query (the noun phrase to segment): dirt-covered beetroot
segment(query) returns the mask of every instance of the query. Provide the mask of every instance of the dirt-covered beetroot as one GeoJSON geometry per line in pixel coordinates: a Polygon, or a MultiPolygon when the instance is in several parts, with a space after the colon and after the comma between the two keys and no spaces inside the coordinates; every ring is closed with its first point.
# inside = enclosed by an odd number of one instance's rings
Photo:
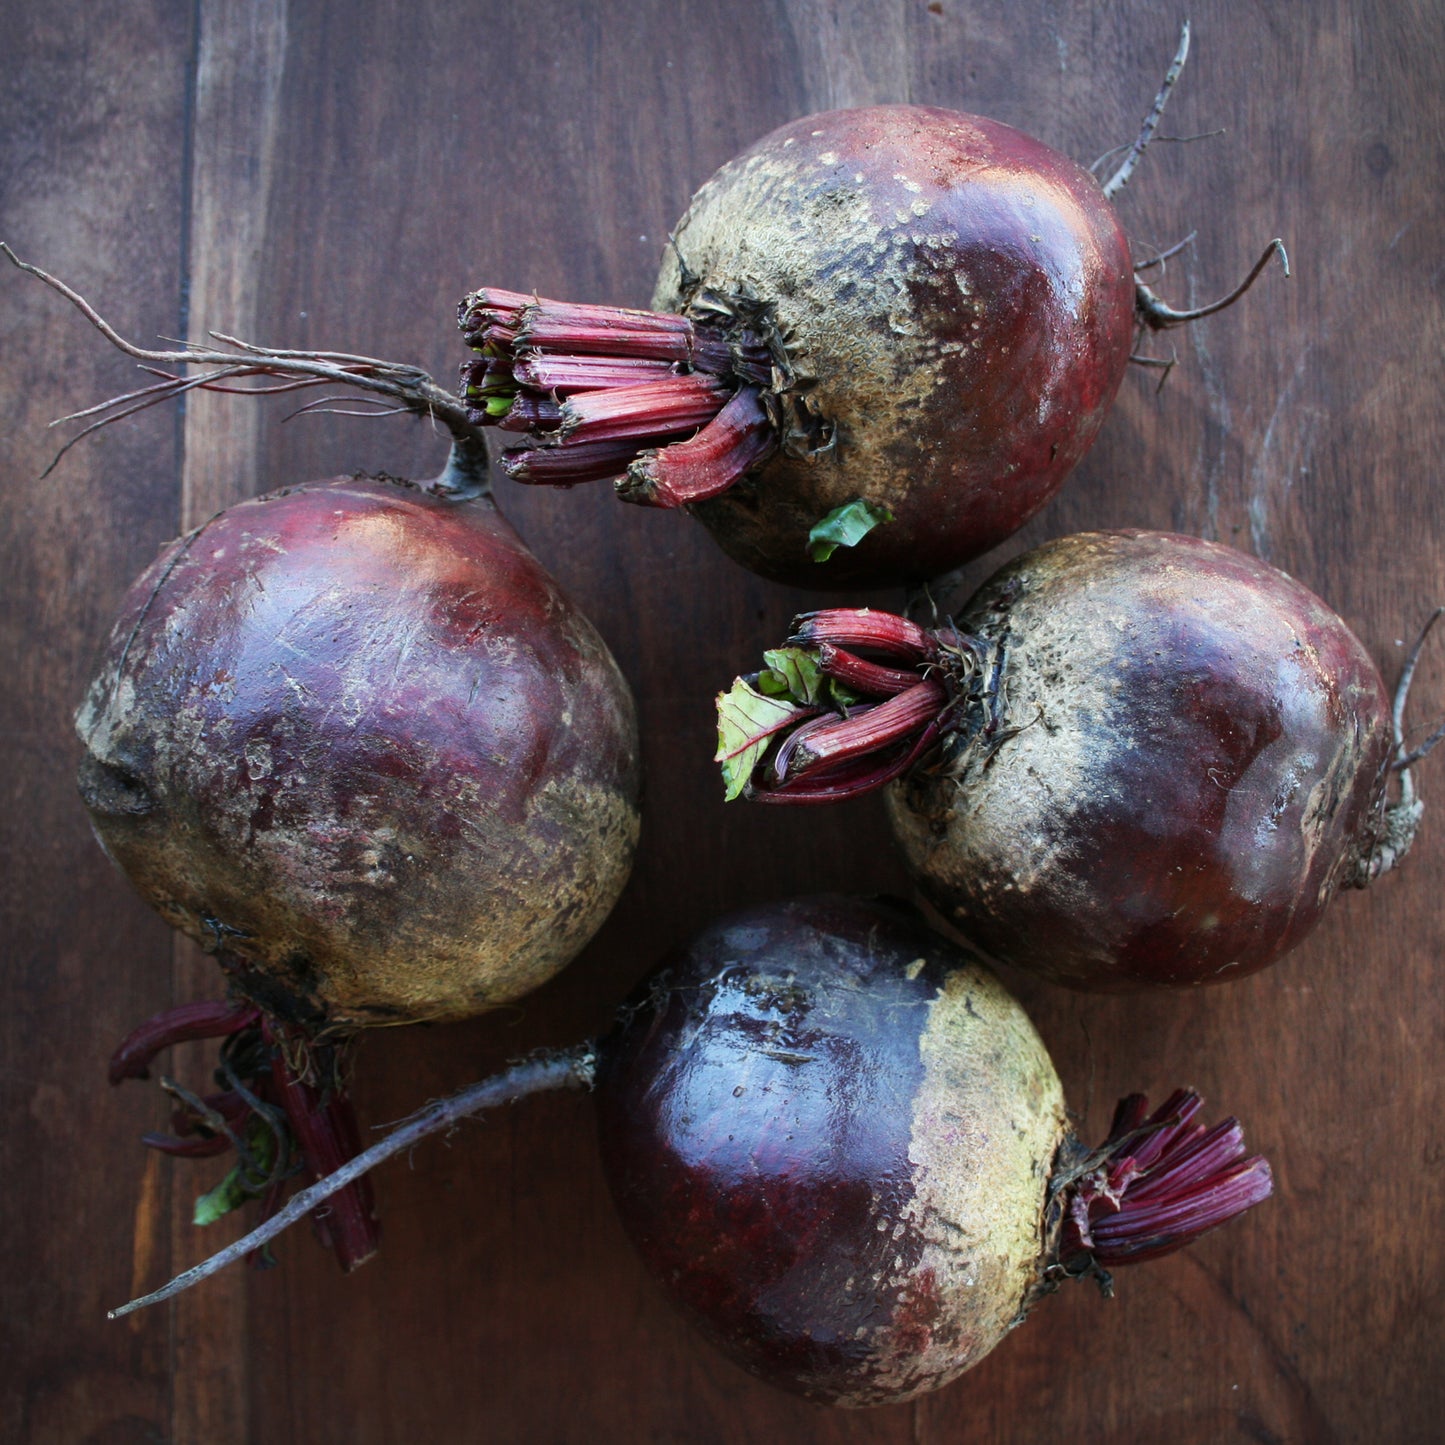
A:
{"type": "Polygon", "coordinates": [[[1304,939],[1339,889],[1364,884],[1403,855],[1419,815],[1418,802],[1393,807],[1387,797],[1395,741],[1390,700],[1374,664],[1346,625],[1312,593],[1277,570],[1227,547],[1171,534],[1124,531],[1083,534],[1045,544],[997,572],[948,626],[926,630],[888,614],[835,610],[800,619],[793,647],[769,656],[773,666],[721,699],[733,789],[765,800],[825,801],[886,784],[894,831],[922,891],[954,926],[994,957],[1077,987],[1105,990],[1224,981],[1263,968],[1304,939]]]}
{"type": "Polygon", "coordinates": [[[166,549],[129,592],[77,723],[86,747],[80,787],[102,842],[136,887],[174,925],[214,952],[240,990],[275,1017],[314,1031],[473,1015],[530,992],[572,958],[605,918],[627,877],[637,834],[637,746],[630,694],[606,647],[488,500],[450,501],[393,479],[337,479],[283,490],[231,508],[166,549]]]}
{"type": "Polygon", "coordinates": [[[721,298],[731,309],[763,317],[781,341],[791,374],[776,406],[789,429],[772,461],[695,512],[729,554],[763,575],[802,584],[918,580],[983,552],[1016,531],[1054,493],[1094,440],[1127,366],[1134,324],[1134,280],[1127,241],[1096,180],[1073,162],[1016,129],[987,119],[930,107],[896,105],[818,114],[783,126],[724,167],[697,193],[678,227],[652,302],[659,309],[703,314],[721,298]],[[809,532],[819,519],[860,497],[894,518],[820,566],[809,561],[809,532]]]}
{"type": "MultiPolygon", "coordinates": [[[[532,991],[569,962],[603,922],[627,879],[638,832],[638,750],[631,694],[600,637],[551,580],[485,495],[461,501],[392,479],[338,478],[282,490],[231,508],[168,547],[130,590],[76,724],[86,747],[78,781],[99,840],[145,899],[212,954],[248,1008],[182,1005],[145,1022],[116,1050],[111,1080],[146,1076],[154,1056],[182,1038],[221,1038],[220,1094],[201,1099],[171,1084],[174,1134],[147,1135],[147,1145],[184,1158],[236,1148],[238,1161],[221,1188],[197,1202],[198,1223],[256,1197],[271,1214],[297,1166],[314,1178],[332,1173],[361,1147],[347,1091],[348,1038],[362,1027],[476,1015],[532,991]]],[[[369,1183],[360,1179],[317,1222],[347,1270],[373,1254],[377,1237],[369,1183]]]]}
{"type": "Polygon", "coordinates": [[[710,1338],[753,1374],[812,1398],[852,1407],[897,1402],[945,1384],[985,1356],[1062,1279],[1175,1249],[1270,1193],[1265,1161],[1247,1158],[1233,1119],[1208,1132],[1190,1121],[1200,1101],[1182,1092],[1151,1117],[1142,1098],[1124,1100],[1110,1143],[1092,1156],[1070,1135],[1059,1079],[1029,1018],[993,975],[895,904],[817,897],[748,911],[710,927],[670,959],[651,982],[640,1007],[601,1048],[597,1088],[603,1159],[621,1219],[652,1274],[710,1338]]]}
{"type": "Polygon", "coordinates": [[[1246,1154],[1238,1121],[1199,1125],[1200,1097],[1180,1089],[1152,1112],[1138,1094],[1121,1101],[1108,1139],[1090,1152],[1072,1136],[1055,1070],[1027,1017],[994,976],[897,903],[822,896],[753,908],[712,925],[662,962],[598,1044],[529,1059],[426,1109],[291,1203],[269,1223],[116,1315],[169,1298],[258,1247],[374,1164],[471,1114],[542,1090],[595,1084],[603,1162],[623,1224],[662,1287],[718,1346],[766,1381],[817,1400],[853,1407],[898,1402],[947,1383],[990,1351],[1042,1296],[1069,1278],[1093,1276],[1109,1291],[1109,1269],[1169,1253],[1269,1196],[1269,1164],[1246,1154]]]}

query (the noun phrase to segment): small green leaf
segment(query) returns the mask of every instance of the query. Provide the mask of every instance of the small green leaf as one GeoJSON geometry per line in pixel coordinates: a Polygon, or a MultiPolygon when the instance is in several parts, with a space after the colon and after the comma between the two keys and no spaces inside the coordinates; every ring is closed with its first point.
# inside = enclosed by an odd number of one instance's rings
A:
{"type": "Polygon", "coordinates": [[[760,691],[770,695],[788,695],[799,705],[812,705],[817,701],[824,677],[815,654],[803,648],[792,647],[766,651],[763,656],[766,670],[759,674],[757,685],[760,691]]]}
{"type": "Polygon", "coordinates": [[[826,562],[839,546],[855,546],[877,526],[894,520],[893,512],[884,507],[875,505],[859,498],[831,511],[811,528],[808,541],[810,555],[815,562],[826,562]]]}
{"type": "MultiPolygon", "coordinates": [[[[258,1185],[248,1178],[245,1165],[239,1162],[215,1187],[197,1198],[193,1210],[193,1225],[200,1226],[211,1224],[255,1198],[263,1191],[264,1183],[258,1185]]],[[[268,1173],[273,1168],[276,1156],[276,1136],[264,1120],[252,1113],[247,1124],[245,1141],[253,1167],[268,1173]]]]}
{"type": "Polygon", "coordinates": [[[799,716],[800,709],[789,699],[767,696],[743,678],[737,678],[729,692],[717,695],[719,741],[715,760],[721,764],[726,800],[731,802],[742,794],[754,769],[761,760],[774,736],[799,716]]]}

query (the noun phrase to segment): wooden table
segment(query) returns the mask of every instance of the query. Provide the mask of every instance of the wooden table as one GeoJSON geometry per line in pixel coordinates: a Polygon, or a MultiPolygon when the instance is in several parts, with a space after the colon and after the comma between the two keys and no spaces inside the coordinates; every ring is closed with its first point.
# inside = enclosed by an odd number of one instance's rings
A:
{"type": "MultiPolygon", "coordinates": [[[[232,499],[334,471],[434,472],[445,445],[422,424],[322,416],[289,421],[285,403],[205,396],[110,427],[36,481],[57,443],[46,422],[135,385],[135,372],[52,293],[0,270],[3,650],[3,1123],[0,1127],[0,1436],[33,1442],[1009,1442],[1426,1441],[1445,1433],[1442,1092],[1445,813],[1436,811],[1403,871],[1342,902],[1299,953],[1262,977],[1191,995],[1097,1000],[1018,981],[1091,1136],[1122,1092],[1193,1083],[1274,1161],[1278,1196],[1243,1222],[1120,1282],[1115,1302],[1071,1288],[958,1385],[911,1405],[852,1415],[802,1403],[752,1382],[681,1326],[627,1249],[601,1182],[586,1098],[536,1100],[380,1171],[384,1253],[349,1279],[298,1230],[271,1273],[234,1272],[166,1307],[111,1325],[103,1311],[206,1252],[187,1220],[194,1193],[222,1167],[172,1165],[136,1143],[165,1113],[156,1090],[105,1085],[107,1050],[134,1021],[174,1000],[216,992],[212,966],[147,912],[95,846],[74,792],[71,714],[122,590],[165,540],[232,499]]],[[[645,304],[667,231],[696,185],[743,144],[799,113],[886,99],[949,104],[1014,122],[1085,162],[1134,135],[1174,44],[1178,16],[1138,0],[1104,8],[1076,0],[627,4],[180,3],[0,5],[0,238],[76,283],[130,336],[232,334],[416,360],[448,382],[461,355],[452,306],[482,282],[593,301],[645,304]]],[[[1267,557],[1330,600],[1392,676],[1429,607],[1445,599],[1445,493],[1440,489],[1444,54],[1439,7],[1416,0],[1241,7],[1211,0],[1194,7],[1195,48],[1164,129],[1219,138],[1154,147],[1119,206],[1140,255],[1197,232],[1159,285],[1181,305],[1226,291],[1274,234],[1288,242],[1294,277],[1267,276],[1245,302],[1178,335],[1175,371],[1131,373],[1097,446],[1060,497],[1007,549],[1093,525],[1147,525],[1213,536],[1267,557]]],[[[501,503],[611,643],[639,698],[648,772],[645,837],[632,885],[601,935],[567,973],[519,1008],[465,1025],[389,1032],[364,1041],[355,1090],[364,1119],[381,1124],[533,1047],[587,1036],[667,944],[730,906],[803,891],[904,889],[875,799],[827,816],[722,806],[712,764],[712,696],[814,598],[744,576],[686,518],[618,506],[605,491],[528,492],[502,482],[501,503]]],[[[1445,712],[1445,660],[1437,647],[1421,669],[1412,714],[1422,728],[1445,712]]],[[[195,1050],[173,1066],[198,1084],[206,1067],[195,1050]]],[[[1423,781],[1445,807],[1440,762],[1423,781]]]]}

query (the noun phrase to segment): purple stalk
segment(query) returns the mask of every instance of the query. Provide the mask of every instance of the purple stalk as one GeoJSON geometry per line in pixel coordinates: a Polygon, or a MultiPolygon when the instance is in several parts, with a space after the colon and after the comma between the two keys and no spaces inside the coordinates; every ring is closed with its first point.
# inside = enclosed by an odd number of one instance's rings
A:
{"type": "Polygon", "coordinates": [[[776,784],[753,781],[745,794],[749,801],[794,804],[826,804],[844,801],[871,793],[904,774],[924,755],[940,734],[940,725],[935,721],[922,731],[911,745],[883,761],[875,754],[834,767],[806,772],[776,784]]]}
{"type": "Polygon", "coordinates": [[[1136,1094],[1121,1101],[1110,1136],[1081,1173],[1064,1186],[1068,1203],[1057,1259],[1069,1273],[1086,1272],[1091,1265],[1104,1267],[1141,1262],[1170,1253],[1270,1196],[1273,1187],[1271,1170],[1264,1157],[1247,1155],[1239,1122],[1231,1117],[1209,1129],[1192,1121],[1203,1101],[1191,1090],[1179,1090],[1151,1115],[1146,1116],[1147,1100],[1136,1094]]]}
{"type": "MultiPolygon", "coordinates": [[[[320,1088],[296,1074],[286,1060],[281,1040],[267,1027],[267,1039],[277,1045],[272,1060],[272,1082],[311,1179],[319,1179],[335,1172],[359,1151],[359,1136],[349,1098],[338,1090],[320,1088]]],[[[343,1269],[349,1273],[374,1255],[380,1241],[370,1180],[361,1177],[339,1191],[316,1213],[315,1221],[333,1249],[343,1269]]],[[[331,1050],[312,1045],[313,1056],[328,1056],[331,1050]]]]}
{"type": "Polygon", "coordinates": [[[875,650],[888,656],[916,664],[934,659],[938,648],[930,634],[907,619],[892,613],[870,609],[834,608],[801,615],[794,619],[793,632],[788,640],[791,645],[816,646],[827,643],[851,649],[859,648],[875,650]]]}
{"type": "Polygon", "coordinates": [[[577,355],[552,355],[539,353],[520,358],[509,369],[517,385],[525,388],[562,395],[608,388],[635,386],[677,374],[673,364],[665,361],[577,355]]]}
{"type": "Polygon", "coordinates": [[[108,1068],[109,1081],[115,1085],[126,1079],[147,1079],[149,1066],[158,1054],[178,1043],[231,1035],[257,1022],[260,1012],[250,1003],[237,1006],[218,1000],[179,1005],[155,1015],[137,1027],[125,1038],[112,1055],[108,1068]]]}
{"type": "Polygon", "coordinates": [[[527,433],[534,445],[513,450],[502,464],[517,481],[559,486],[623,477],[637,461],[640,469],[617,489],[626,501],[672,508],[719,493],[767,457],[777,445],[776,431],[754,387],[773,381],[773,357],[758,336],[742,328],[724,329],[675,314],[569,303],[488,288],[470,295],[458,310],[466,342],[481,354],[461,367],[469,424],[527,433]],[[600,453],[587,450],[605,442],[632,442],[627,453],[600,453]],[[542,458],[546,448],[561,454],[542,458]]]}
{"type": "Polygon", "coordinates": [[[817,646],[817,657],[824,674],[836,679],[854,691],[872,696],[887,697],[896,695],[917,684],[919,675],[916,671],[889,667],[873,662],[839,646],[826,643],[817,646]]]}
{"type": "Polygon", "coordinates": [[[141,1141],[144,1146],[172,1157],[183,1158],[199,1158],[220,1155],[231,1147],[231,1140],[223,1134],[188,1137],[184,1138],[148,1131],[141,1136],[141,1141]]]}
{"type": "Polygon", "coordinates": [[[636,385],[584,392],[572,396],[562,407],[561,440],[568,445],[635,438],[640,439],[690,431],[705,424],[718,412],[728,397],[727,389],[714,378],[691,373],[636,385]]]}
{"type": "Polygon", "coordinates": [[[623,476],[640,448],[635,440],[593,442],[562,446],[511,449],[503,453],[501,464],[507,475],[521,483],[564,487],[623,476]]]}
{"type": "Polygon", "coordinates": [[[776,450],[776,432],[755,387],[744,385],[694,437],[642,455],[630,467],[626,481],[617,488],[624,500],[671,509],[719,495],[776,450]]]}

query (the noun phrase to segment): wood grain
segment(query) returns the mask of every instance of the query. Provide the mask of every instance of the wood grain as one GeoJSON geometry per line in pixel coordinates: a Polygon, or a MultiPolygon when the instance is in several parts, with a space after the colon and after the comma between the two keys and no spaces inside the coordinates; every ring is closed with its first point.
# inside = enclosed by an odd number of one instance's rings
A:
{"type": "MultiPolygon", "coordinates": [[[[914,1405],[853,1415],[805,1405],[750,1381],[679,1325],[627,1250],[600,1180],[586,1098],[538,1099],[382,1169],[383,1254],[350,1279],[299,1230],[270,1273],[237,1273],[165,1310],[109,1326],[102,1312],[204,1249],[185,1219],[219,1169],[147,1159],[134,1137],[165,1114],[154,1090],[104,1085],[109,1046],[146,1011],[217,988],[204,959],[174,945],[93,845],[73,789],[71,714],[121,591],[166,538],[235,497],[337,471],[434,472],[446,447],[424,424],[321,416],[284,421],[287,405],[206,396],[108,428],[36,482],[56,443],[47,421],[136,384],[60,299],[11,272],[0,274],[0,510],[4,727],[0,1131],[0,1436],[21,1441],[820,1442],[1422,1442],[1438,1439],[1445,1405],[1445,1243],[1441,1239],[1445,925],[1434,896],[1445,840],[1435,815],[1401,873],[1341,902],[1306,946],[1266,975],[1187,997],[1085,999],[1014,978],[1055,1055],[1086,1134],[1102,1132],[1118,1093],[1194,1084],[1273,1160],[1279,1194],[1247,1220],[1120,1282],[1116,1300],[1063,1292],[964,1381],[914,1405]]],[[[451,308],[478,283],[642,305],[669,227],[712,169],[768,129],[808,110],[891,99],[953,105],[1017,124],[1086,162],[1133,135],[1175,42],[1176,18],[1144,3],[845,0],[628,4],[274,0],[235,6],[149,0],[117,12],[60,0],[46,9],[2,0],[9,64],[0,87],[0,239],[76,283],[130,335],[231,330],[274,345],[332,347],[420,362],[447,384],[461,355],[451,308]]],[[[1164,130],[1222,137],[1155,146],[1118,205],[1139,255],[1197,233],[1158,284],[1178,304],[1221,295],[1275,234],[1288,244],[1294,276],[1269,275],[1243,304],[1173,336],[1174,372],[1131,374],[1096,447],[1059,498],[999,555],[966,568],[964,588],[1026,543],[1096,525],[1166,526],[1230,541],[1289,570],[1340,610],[1393,678],[1408,638],[1445,591],[1442,392],[1445,70],[1438,5],[1416,0],[1230,5],[1194,6],[1195,48],[1164,130]]],[[[620,507],[603,492],[533,493],[503,482],[501,504],[612,644],[639,697],[648,774],[644,842],[633,883],[601,935],[568,972],[516,1010],[464,1025],[376,1034],[359,1051],[358,1107],[377,1126],[527,1049],[590,1035],[669,943],[727,908],[815,889],[904,890],[879,808],[866,801],[821,818],[722,806],[712,767],[711,697],[814,598],[742,575],[685,518],[620,507]]],[[[1445,710],[1445,665],[1436,651],[1420,671],[1413,711],[1421,729],[1445,710]]],[[[172,1066],[203,1084],[200,1051],[172,1066]]]]}

